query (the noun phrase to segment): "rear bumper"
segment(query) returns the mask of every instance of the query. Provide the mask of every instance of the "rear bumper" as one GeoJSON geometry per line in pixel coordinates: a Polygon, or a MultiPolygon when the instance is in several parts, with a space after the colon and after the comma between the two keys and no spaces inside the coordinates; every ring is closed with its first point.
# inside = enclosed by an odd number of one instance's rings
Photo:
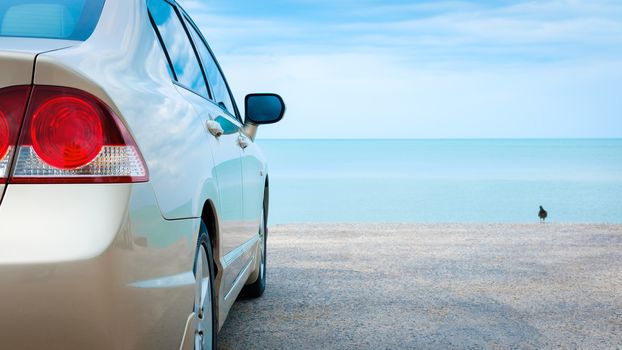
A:
{"type": "Polygon", "coordinates": [[[127,217],[132,185],[128,184],[62,185],[8,185],[0,209],[0,265],[68,262],[93,258],[103,253],[120,233],[127,217]]]}
{"type": "Polygon", "coordinates": [[[0,348],[21,349],[41,348],[52,349],[110,349],[115,348],[116,341],[113,336],[118,302],[114,301],[116,293],[111,290],[118,288],[110,285],[111,264],[107,256],[80,262],[5,266],[0,266],[0,348]]]}
{"type": "Polygon", "coordinates": [[[199,223],[197,219],[166,221],[161,217],[150,183],[141,184],[63,185],[9,185],[0,208],[0,348],[93,349],[130,349],[179,348],[188,315],[192,312],[193,290],[192,269],[199,223]]]}

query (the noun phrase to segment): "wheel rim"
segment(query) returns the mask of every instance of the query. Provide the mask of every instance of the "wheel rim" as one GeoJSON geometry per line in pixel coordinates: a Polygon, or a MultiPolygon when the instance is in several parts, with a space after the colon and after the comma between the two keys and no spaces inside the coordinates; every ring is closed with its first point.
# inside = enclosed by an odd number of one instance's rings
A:
{"type": "Polygon", "coordinates": [[[205,247],[202,245],[199,250],[195,272],[195,295],[194,308],[196,324],[195,335],[195,349],[212,349],[212,309],[211,290],[209,268],[205,247]]]}

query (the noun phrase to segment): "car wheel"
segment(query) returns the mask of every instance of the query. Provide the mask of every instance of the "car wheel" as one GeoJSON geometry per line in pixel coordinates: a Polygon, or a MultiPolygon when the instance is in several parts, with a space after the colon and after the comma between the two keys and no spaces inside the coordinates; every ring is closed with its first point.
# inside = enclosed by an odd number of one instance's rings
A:
{"type": "Polygon", "coordinates": [[[268,234],[266,219],[266,206],[265,203],[261,215],[261,220],[259,230],[259,238],[260,240],[259,245],[260,249],[259,256],[260,262],[259,267],[259,271],[257,279],[255,282],[244,287],[242,294],[246,297],[256,298],[261,296],[265,290],[266,282],[266,271],[267,249],[267,232],[268,234]]]}
{"type": "MultiPolygon", "coordinates": [[[[201,350],[216,349],[217,327],[217,322],[215,310],[215,296],[213,286],[214,274],[212,250],[206,233],[201,235],[196,259],[194,272],[195,276],[195,292],[194,305],[195,323],[194,346],[195,350],[201,350]]],[[[204,225],[202,225],[202,231],[206,232],[204,225]]]]}

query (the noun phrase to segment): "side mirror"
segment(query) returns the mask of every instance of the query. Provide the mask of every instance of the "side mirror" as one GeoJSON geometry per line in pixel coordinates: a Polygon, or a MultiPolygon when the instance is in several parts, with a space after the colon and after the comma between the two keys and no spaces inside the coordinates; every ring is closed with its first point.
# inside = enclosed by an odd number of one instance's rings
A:
{"type": "Polygon", "coordinates": [[[249,123],[257,125],[276,123],[282,119],[285,112],[285,105],[282,98],[278,94],[261,93],[259,94],[250,94],[245,97],[245,124],[249,124],[249,123]]]}

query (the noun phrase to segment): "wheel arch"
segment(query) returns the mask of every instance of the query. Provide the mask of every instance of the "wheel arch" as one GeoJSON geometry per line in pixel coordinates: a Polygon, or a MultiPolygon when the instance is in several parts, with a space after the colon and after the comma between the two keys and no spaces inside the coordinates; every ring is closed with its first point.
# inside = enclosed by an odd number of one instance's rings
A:
{"type": "Polygon", "coordinates": [[[266,214],[265,212],[266,218],[268,213],[267,212],[269,201],[269,176],[267,173],[266,175],[264,187],[264,197],[263,199],[266,206],[266,214]]]}
{"type": "Polygon", "coordinates": [[[214,270],[217,279],[222,268],[219,263],[220,251],[220,232],[217,213],[216,208],[214,203],[211,199],[207,199],[204,203],[201,214],[201,219],[203,223],[207,228],[208,238],[212,249],[215,271],[214,270]]]}
{"type": "MultiPolygon", "coordinates": [[[[264,188],[264,196],[262,205],[264,206],[264,218],[266,225],[268,224],[269,212],[269,195],[270,191],[269,184],[269,176],[267,173],[266,176],[264,188]]],[[[267,227],[266,229],[266,235],[267,233],[267,227]]]]}

